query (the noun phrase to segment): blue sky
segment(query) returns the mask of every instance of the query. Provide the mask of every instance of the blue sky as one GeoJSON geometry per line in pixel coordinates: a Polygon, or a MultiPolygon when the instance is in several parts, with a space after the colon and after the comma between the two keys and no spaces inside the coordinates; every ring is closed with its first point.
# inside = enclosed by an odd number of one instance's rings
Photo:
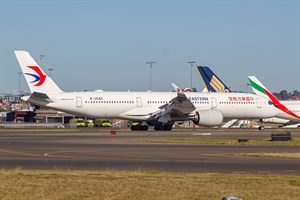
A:
{"type": "MultiPolygon", "coordinates": [[[[197,65],[206,65],[211,67],[232,89],[246,91],[247,75],[255,75],[273,92],[285,89],[289,91],[300,90],[300,28],[300,0],[230,1],[96,1],[87,0],[78,1],[70,0],[66,1],[20,0],[1,0],[0,55],[0,92],[11,93],[18,90],[18,73],[20,69],[13,50],[27,50],[41,64],[44,69],[53,68],[52,77],[64,91],[94,90],[98,89],[120,91],[128,90],[137,91],[142,91],[150,89],[149,82],[150,68],[146,61],[156,61],[152,70],[153,91],[168,91],[173,89],[170,83],[174,82],[182,88],[190,86],[191,67],[188,61],[195,60],[197,65]],[[40,61],[40,55],[46,56],[40,61]]],[[[202,90],[203,85],[195,69],[193,69],[193,84],[198,90],[202,90]]],[[[29,90],[22,76],[21,85],[23,90],[29,90]]]]}

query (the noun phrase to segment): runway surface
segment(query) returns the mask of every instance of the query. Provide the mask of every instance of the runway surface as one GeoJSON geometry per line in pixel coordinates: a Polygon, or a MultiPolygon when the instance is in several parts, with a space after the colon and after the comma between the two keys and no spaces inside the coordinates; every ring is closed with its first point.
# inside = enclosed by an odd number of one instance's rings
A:
{"type": "MultiPolygon", "coordinates": [[[[145,133],[141,132],[117,131],[117,135],[111,135],[109,130],[99,131],[95,131],[91,129],[71,130],[33,130],[0,130],[0,168],[15,168],[20,167],[24,169],[60,169],[83,170],[99,170],[103,169],[114,170],[150,170],[166,172],[181,172],[185,173],[190,172],[213,173],[252,173],[285,174],[300,175],[300,159],[249,157],[238,155],[239,153],[286,152],[300,152],[300,147],[282,146],[261,146],[239,145],[218,145],[184,144],[167,144],[145,143],[144,140],[179,139],[218,139],[222,138],[235,140],[240,138],[257,139],[270,138],[270,134],[275,130],[261,132],[250,130],[225,130],[211,129],[192,131],[177,130],[170,132],[151,132],[145,133]]],[[[293,137],[300,137],[299,133],[291,130],[293,137]]]]}

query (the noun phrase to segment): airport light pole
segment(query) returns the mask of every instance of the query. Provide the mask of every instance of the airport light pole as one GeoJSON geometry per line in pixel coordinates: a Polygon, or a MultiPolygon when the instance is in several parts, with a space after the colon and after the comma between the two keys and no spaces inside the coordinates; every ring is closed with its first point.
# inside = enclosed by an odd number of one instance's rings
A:
{"type": "Polygon", "coordinates": [[[21,72],[16,73],[19,75],[19,86],[18,90],[19,94],[19,97],[21,97],[21,75],[24,73],[21,72]]]}
{"type": "Polygon", "coordinates": [[[145,63],[150,65],[150,91],[152,91],[152,64],[155,64],[157,62],[151,61],[145,63]]]}
{"type": "Polygon", "coordinates": [[[197,63],[194,61],[190,61],[187,63],[191,64],[191,91],[193,91],[193,86],[192,82],[193,72],[192,74],[193,68],[193,64],[197,63]]]}
{"type": "Polygon", "coordinates": [[[51,68],[50,68],[48,69],[49,73],[49,77],[51,77],[51,72],[55,69],[51,68]]]}
{"type": "Polygon", "coordinates": [[[248,87],[251,85],[248,83],[246,83],[246,93],[248,93],[248,87]]]}
{"type": "Polygon", "coordinates": [[[40,65],[42,68],[42,59],[46,56],[44,55],[40,55],[40,65]]]}

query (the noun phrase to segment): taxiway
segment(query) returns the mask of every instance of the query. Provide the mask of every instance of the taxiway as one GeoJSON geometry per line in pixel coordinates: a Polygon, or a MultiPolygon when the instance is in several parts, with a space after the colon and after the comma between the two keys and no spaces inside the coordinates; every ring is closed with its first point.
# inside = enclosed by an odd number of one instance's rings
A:
{"type": "MultiPolygon", "coordinates": [[[[230,145],[176,144],[147,143],[145,140],[165,139],[213,139],[218,138],[231,139],[235,140],[239,138],[258,139],[269,138],[272,131],[265,131],[261,132],[250,130],[224,130],[212,129],[192,131],[192,130],[185,131],[181,130],[170,132],[151,132],[145,133],[141,132],[117,131],[117,135],[111,135],[109,130],[105,131],[81,130],[70,131],[62,130],[21,130],[0,131],[0,168],[47,169],[95,170],[148,170],[168,172],[179,172],[186,173],[190,172],[211,173],[254,173],[287,174],[300,175],[300,159],[273,158],[253,157],[241,156],[240,153],[252,153],[263,152],[267,153],[282,152],[300,152],[300,146],[272,146],[230,145]]],[[[292,133],[294,137],[299,137],[299,132],[292,133]]]]}

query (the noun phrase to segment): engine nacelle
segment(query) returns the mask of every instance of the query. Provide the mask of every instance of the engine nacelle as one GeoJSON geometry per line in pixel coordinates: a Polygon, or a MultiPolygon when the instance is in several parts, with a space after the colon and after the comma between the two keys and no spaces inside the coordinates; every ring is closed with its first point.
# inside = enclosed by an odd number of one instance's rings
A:
{"type": "Polygon", "coordinates": [[[211,126],[216,126],[220,125],[223,121],[223,114],[221,111],[212,109],[207,109],[209,110],[202,110],[196,111],[195,119],[193,120],[194,124],[198,125],[211,126]]]}
{"type": "Polygon", "coordinates": [[[272,123],[285,124],[289,122],[291,120],[284,119],[273,117],[274,118],[270,118],[262,119],[262,122],[272,123]]]}

